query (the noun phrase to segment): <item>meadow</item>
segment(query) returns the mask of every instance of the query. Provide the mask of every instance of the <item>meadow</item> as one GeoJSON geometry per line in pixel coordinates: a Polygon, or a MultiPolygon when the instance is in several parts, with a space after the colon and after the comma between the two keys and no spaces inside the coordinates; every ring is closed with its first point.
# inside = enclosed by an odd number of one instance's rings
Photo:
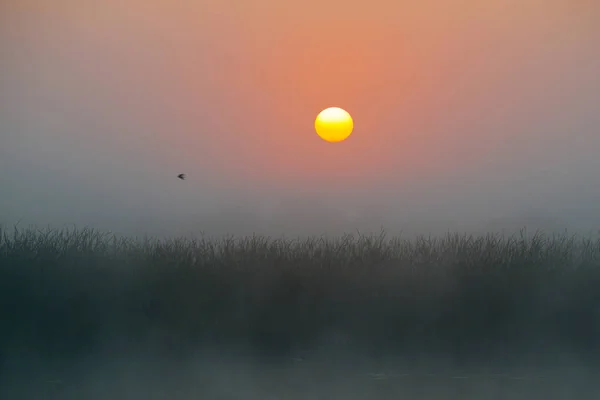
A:
{"type": "Polygon", "coordinates": [[[450,233],[443,237],[389,238],[383,232],[374,235],[350,234],[337,238],[316,237],[292,239],[255,236],[246,237],[153,239],[121,237],[88,229],[67,230],[3,229],[0,239],[0,361],[33,355],[38,360],[75,360],[99,354],[152,354],[158,357],[178,358],[206,349],[226,349],[231,354],[242,354],[270,365],[320,356],[325,359],[356,357],[376,362],[402,359],[403,365],[417,370],[424,360],[447,362],[452,368],[513,367],[520,365],[558,365],[566,359],[594,369],[600,360],[600,240],[564,234],[467,235],[450,233]]]}

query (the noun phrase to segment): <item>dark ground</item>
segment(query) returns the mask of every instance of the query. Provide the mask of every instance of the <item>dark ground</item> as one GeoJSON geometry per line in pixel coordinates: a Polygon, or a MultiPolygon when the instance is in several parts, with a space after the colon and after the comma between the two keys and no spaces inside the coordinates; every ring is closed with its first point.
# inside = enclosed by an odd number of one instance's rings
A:
{"type": "Polygon", "coordinates": [[[453,234],[440,239],[424,238],[409,242],[377,236],[287,241],[256,237],[215,241],[185,240],[135,242],[85,230],[69,232],[16,232],[0,238],[0,399],[255,399],[446,399],[600,399],[600,305],[600,242],[566,236],[471,237],[453,234]]]}

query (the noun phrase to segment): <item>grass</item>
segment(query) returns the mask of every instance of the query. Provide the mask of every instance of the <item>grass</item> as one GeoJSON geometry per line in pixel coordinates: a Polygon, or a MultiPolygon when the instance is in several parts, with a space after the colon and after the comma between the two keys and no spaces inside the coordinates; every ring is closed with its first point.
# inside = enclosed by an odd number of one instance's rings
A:
{"type": "Polygon", "coordinates": [[[139,347],[177,353],[207,345],[251,350],[262,356],[289,357],[303,350],[347,348],[377,356],[400,354],[408,357],[420,354],[443,354],[463,362],[528,355],[535,357],[568,352],[587,362],[596,362],[600,355],[600,240],[561,235],[475,236],[452,234],[437,238],[421,237],[413,240],[356,234],[335,238],[279,239],[260,236],[161,240],[123,238],[87,229],[56,231],[20,230],[0,231],[0,355],[19,348],[43,358],[87,356],[106,346],[139,347]]]}

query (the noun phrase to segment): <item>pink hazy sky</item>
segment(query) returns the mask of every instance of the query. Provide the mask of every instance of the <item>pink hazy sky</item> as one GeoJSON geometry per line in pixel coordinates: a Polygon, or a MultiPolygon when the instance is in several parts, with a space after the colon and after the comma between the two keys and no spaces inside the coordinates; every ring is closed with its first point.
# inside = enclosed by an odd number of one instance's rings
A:
{"type": "Polygon", "coordinates": [[[88,224],[117,229],[172,225],[209,231],[269,229],[275,232],[389,226],[393,229],[448,229],[485,225],[489,221],[540,219],[587,229],[600,197],[600,129],[599,28],[600,7],[591,1],[541,0],[303,1],[247,0],[198,2],[174,0],[61,0],[46,2],[32,0],[0,4],[0,221],[24,220],[30,223],[88,224]],[[312,125],[319,110],[331,106],[344,107],[355,119],[355,131],[348,141],[335,145],[319,140],[312,125]],[[184,183],[174,177],[183,171],[189,176],[184,183]]]}

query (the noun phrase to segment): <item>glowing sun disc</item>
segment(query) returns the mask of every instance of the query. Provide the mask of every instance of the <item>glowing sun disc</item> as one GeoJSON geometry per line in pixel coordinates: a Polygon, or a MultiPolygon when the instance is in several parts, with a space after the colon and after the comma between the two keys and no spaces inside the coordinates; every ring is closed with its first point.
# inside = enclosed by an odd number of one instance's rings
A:
{"type": "Polygon", "coordinates": [[[329,107],[319,113],[315,121],[315,129],[318,135],[324,140],[330,142],[339,142],[348,138],[353,130],[353,121],[349,113],[338,107],[329,107]]]}

